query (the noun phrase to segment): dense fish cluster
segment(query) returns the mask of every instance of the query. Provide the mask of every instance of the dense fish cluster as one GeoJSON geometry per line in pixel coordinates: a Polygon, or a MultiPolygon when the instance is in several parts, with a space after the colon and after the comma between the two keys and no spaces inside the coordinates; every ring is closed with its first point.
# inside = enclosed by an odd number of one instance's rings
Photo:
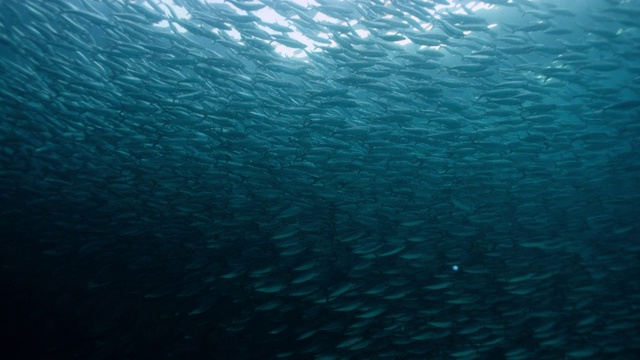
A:
{"type": "Polygon", "coordinates": [[[199,0],[0,0],[0,232],[4,305],[23,310],[2,310],[15,353],[69,359],[631,359],[640,352],[640,8],[637,0],[552,1],[548,0],[487,0],[480,2],[445,0],[318,0],[307,3],[278,0],[207,2],[199,0]]]}

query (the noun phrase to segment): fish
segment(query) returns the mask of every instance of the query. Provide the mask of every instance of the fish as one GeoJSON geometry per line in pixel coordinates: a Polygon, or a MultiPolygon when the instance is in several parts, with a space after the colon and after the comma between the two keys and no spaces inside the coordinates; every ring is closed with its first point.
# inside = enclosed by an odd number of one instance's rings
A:
{"type": "Polygon", "coordinates": [[[637,36],[639,1],[537,2],[522,0],[449,1],[445,0],[365,1],[212,1],[188,0],[86,1],[9,0],[0,2],[0,234],[2,265],[5,358],[365,359],[484,359],[633,358],[639,350],[639,302],[640,168],[640,96],[637,36]]]}

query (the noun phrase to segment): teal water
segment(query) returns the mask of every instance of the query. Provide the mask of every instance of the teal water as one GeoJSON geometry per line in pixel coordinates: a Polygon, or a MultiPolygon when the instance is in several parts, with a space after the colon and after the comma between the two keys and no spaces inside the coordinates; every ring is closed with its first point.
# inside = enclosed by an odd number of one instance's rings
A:
{"type": "Polygon", "coordinates": [[[636,359],[640,349],[640,63],[640,5],[636,0],[542,1],[321,1],[304,4],[280,1],[206,3],[198,0],[146,1],[0,0],[0,216],[2,327],[10,359],[636,359]]]}

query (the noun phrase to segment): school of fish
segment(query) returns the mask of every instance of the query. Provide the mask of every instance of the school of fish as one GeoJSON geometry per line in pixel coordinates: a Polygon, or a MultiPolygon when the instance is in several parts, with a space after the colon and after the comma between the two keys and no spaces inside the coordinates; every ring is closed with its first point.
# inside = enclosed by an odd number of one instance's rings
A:
{"type": "Polygon", "coordinates": [[[2,276],[19,288],[27,283],[39,297],[31,315],[45,317],[43,308],[56,308],[57,315],[37,329],[44,337],[59,336],[63,320],[74,325],[86,340],[76,347],[49,343],[41,358],[130,359],[633,359],[640,351],[640,5],[637,0],[486,0],[482,2],[443,0],[317,0],[306,3],[284,0],[228,1],[178,0],[1,0],[0,5],[0,230],[2,276]],[[276,21],[261,16],[267,9],[278,16],[276,21]]]}

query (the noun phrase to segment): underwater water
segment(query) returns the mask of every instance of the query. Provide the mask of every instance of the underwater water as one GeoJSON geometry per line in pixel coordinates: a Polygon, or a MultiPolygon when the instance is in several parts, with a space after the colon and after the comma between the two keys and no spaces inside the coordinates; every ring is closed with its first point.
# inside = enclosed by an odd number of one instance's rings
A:
{"type": "Polygon", "coordinates": [[[109,0],[0,0],[0,270],[3,359],[637,359],[640,353],[640,5],[637,0],[502,0],[292,1],[109,0]]]}

